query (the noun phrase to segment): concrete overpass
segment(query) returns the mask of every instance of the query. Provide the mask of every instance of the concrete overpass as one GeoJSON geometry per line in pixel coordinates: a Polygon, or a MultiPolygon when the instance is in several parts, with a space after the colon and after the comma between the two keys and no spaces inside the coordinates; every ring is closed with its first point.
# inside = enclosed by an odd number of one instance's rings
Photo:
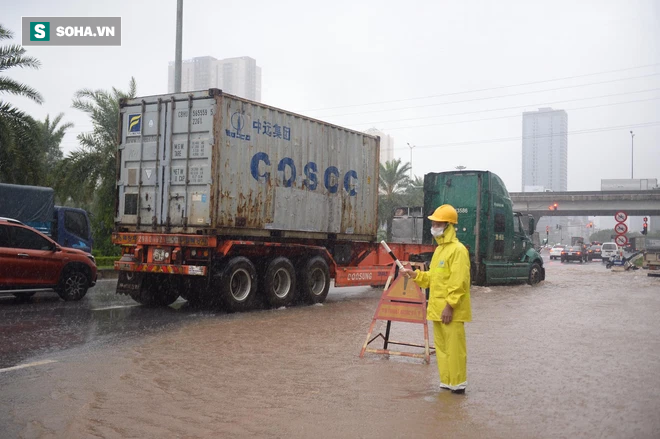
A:
{"type": "Polygon", "coordinates": [[[531,214],[538,223],[540,217],[553,216],[612,216],[619,211],[624,211],[630,216],[660,216],[660,190],[646,190],[644,191],[598,191],[576,192],[516,192],[510,193],[514,211],[531,214]],[[557,202],[557,210],[550,210],[549,206],[553,205],[557,202]]]}

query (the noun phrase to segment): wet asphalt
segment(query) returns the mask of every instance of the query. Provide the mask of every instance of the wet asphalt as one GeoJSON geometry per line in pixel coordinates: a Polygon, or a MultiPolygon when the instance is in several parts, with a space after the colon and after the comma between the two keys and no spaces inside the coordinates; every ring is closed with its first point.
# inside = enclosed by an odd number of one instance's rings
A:
{"type": "MultiPolygon", "coordinates": [[[[473,321],[466,325],[468,344],[468,391],[461,397],[440,389],[434,357],[428,365],[417,359],[373,354],[357,357],[382,292],[368,287],[332,289],[325,304],[231,314],[218,310],[192,308],[181,299],[169,308],[157,309],[138,306],[128,297],[114,295],[115,280],[101,280],[81,302],[62,302],[55,293],[39,293],[27,302],[0,296],[0,421],[2,438],[139,437],[270,437],[567,437],[660,438],[660,278],[649,278],[643,270],[615,273],[599,262],[583,264],[546,261],[547,280],[539,286],[472,287],[473,321]]],[[[413,342],[423,341],[422,325],[394,323],[391,337],[413,342]]],[[[375,332],[384,330],[384,322],[378,322],[375,332]]]]}

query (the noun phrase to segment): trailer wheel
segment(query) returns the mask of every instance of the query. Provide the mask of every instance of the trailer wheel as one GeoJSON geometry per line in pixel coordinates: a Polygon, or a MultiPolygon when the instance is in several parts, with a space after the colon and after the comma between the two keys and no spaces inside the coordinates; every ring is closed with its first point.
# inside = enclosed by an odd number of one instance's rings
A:
{"type": "Polygon", "coordinates": [[[141,304],[146,306],[161,307],[168,306],[175,302],[179,296],[178,279],[175,279],[168,275],[155,275],[146,275],[142,280],[139,290],[129,293],[132,299],[141,304]]]}
{"type": "Polygon", "coordinates": [[[301,300],[307,303],[323,303],[327,296],[330,285],[330,279],[329,268],[324,258],[317,256],[304,263],[299,273],[299,292],[301,300]]]}
{"type": "Polygon", "coordinates": [[[541,282],[542,275],[541,272],[541,266],[536,262],[532,264],[532,265],[529,272],[528,283],[528,284],[533,286],[536,285],[541,282]]]}
{"type": "Polygon", "coordinates": [[[296,275],[294,267],[290,260],[285,257],[276,257],[270,261],[260,283],[263,287],[263,294],[269,304],[274,307],[289,306],[295,298],[296,290],[296,275]]]}
{"type": "Polygon", "coordinates": [[[220,296],[225,307],[229,311],[243,311],[251,308],[254,304],[256,295],[257,283],[256,269],[250,260],[245,257],[234,257],[228,261],[221,271],[218,280],[218,284],[220,296]]]}

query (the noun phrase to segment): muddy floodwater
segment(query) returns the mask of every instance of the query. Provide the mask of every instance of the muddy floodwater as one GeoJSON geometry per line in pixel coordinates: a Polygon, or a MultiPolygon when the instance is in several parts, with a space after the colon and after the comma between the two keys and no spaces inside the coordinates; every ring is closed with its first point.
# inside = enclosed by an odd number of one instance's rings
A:
{"type": "MultiPolygon", "coordinates": [[[[468,349],[468,390],[463,396],[440,389],[435,359],[428,365],[417,359],[371,354],[358,357],[382,291],[368,288],[333,289],[323,305],[234,314],[182,309],[186,317],[177,324],[95,349],[66,349],[29,359],[38,365],[0,372],[0,438],[419,438],[659,438],[660,430],[660,278],[648,278],[645,271],[613,273],[600,263],[568,264],[547,261],[547,281],[539,286],[472,287],[473,322],[466,325],[468,349]]],[[[423,343],[422,325],[393,323],[392,339],[423,343]]],[[[133,307],[131,319],[143,311],[143,307],[133,307]]],[[[115,314],[116,325],[122,325],[121,311],[115,314]]]]}

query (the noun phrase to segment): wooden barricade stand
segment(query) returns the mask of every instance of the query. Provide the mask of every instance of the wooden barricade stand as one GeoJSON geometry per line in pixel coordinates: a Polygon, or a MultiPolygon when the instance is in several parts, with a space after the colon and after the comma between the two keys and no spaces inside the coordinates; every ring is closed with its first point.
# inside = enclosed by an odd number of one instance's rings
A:
{"type": "MultiPolygon", "coordinates": [[[[368,332],[365,342],[360,353],[361,359],[365,352],[403,356],[418,358],[423,358],[426,364],[430,364],[430,355],[436,352],[433,346],[429,347],[428,326],[426,315],[426,296],[424,292],[413,280],[400,275],[392,281],[396,272],[397,266],[393,264],[382,295],[368,332]],[[422,324],[424,335],[424,344],[419,344],[395,341],[390,340],[391,321],[396,321],[422,324]],[[388,349],[389,344],[424,348],[424,354],[418,353],[395,351],[388,349]],[[371,338],[377,320],[387,321],[385,336],[381,333],[371,338]],[[368,345],[379,337],[383,339],[383,349],[368,348],[368,345]]],[[[423,263],[401,262],[406,265],[424,270],[423,263]]]]}

